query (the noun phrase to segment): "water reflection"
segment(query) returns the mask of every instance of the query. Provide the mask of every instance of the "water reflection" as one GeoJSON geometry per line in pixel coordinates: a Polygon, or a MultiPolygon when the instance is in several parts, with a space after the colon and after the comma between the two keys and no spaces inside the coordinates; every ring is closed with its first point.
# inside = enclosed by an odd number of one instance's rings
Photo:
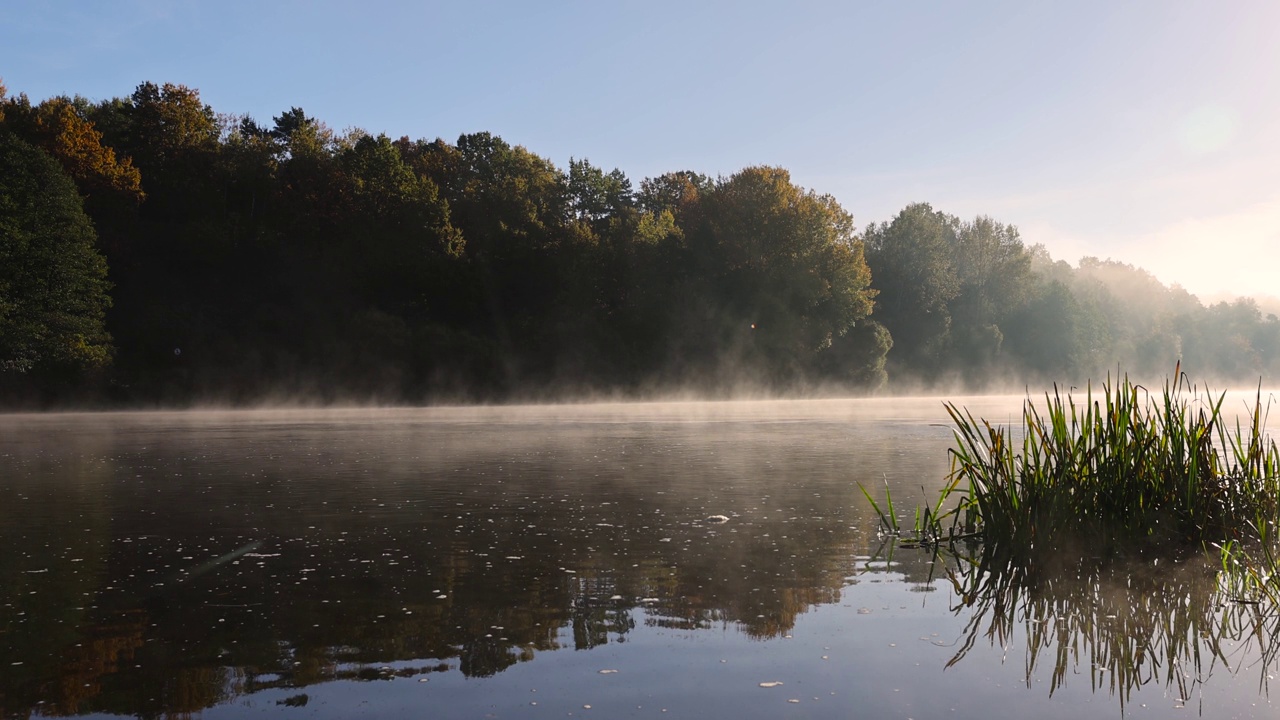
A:
{"type": "Polygon", "coordinates": [[[1142,556],[1105,561],[1098,558],[1056,557],[1034,566],[952,555],[949,577],[958,598],[954,611],[967,620],[959,647],[947,667],[961,663],[980,643],[1011,650],[1023,645],[1027,686],[1047,675],[1050,697],[1072,682],[1087,682],[1092,692],[1105,692],[1118,700],[1122,714],[1143,686],[1157,686],[1176,694],[1176,707],[1197,706],[1205,685],[1214,674],[1258,673],[1258,691],[1266,697],[1280,650],[1280,615],[1272,604],[1234,597],[1215,557],[1197,555],[1177,561],[1142,556]]]}
{"type": "MultiPolygon", "coordinates": [[[[1028,633],[1028,676],[1056,668],[1060,641],[1072,669],[1109,668],[1089,685],[1130,694],[1171,672],[1167,649],[1199,654],[1200,666],[1181,658],[1178,670],[1199,677],[1264,655],[1247,631],[1247,611],[1267,630],[1270,609],[1223,604],[1187,579],[1115,579],[1071,591],[1059,578],[961,574],[960,567],[914,550],[877,548],[876,520],[856,486],[889,486],[903,509],[933,495],[945,476],[951,435],[940,400],[549,408],[139,414],[0,418],[0,718],[104,713],[152,718],[297,710],[334,718],[366,713],[358,703],[424,689],[384,716],[476,717],[499,707],[511,717],[528,707],[532,676],[576,689],[580,679],[626,681],[600,687],[596,704],[642,690],[676,713],[771,718],[794,711],[821,715],[923,716],[953,678],[960,693],[995,692],[989,674],[967,675],[964,666],[980,663],[988,636],[1003,647],[1028,633]],[[1171,607],[1165,641],[1156,632],[1161,602],[1171,607]],[[787,682],[763,701],[760,681],[787,682]],[[965,650],[940,648],[957,635],[969,639],[965,650]],[[1131,656],[1139,660],[1132,678],[1118,665],[1131,656]]],[[[988,417],[1015,417],[1022,398],[1006,398],[974,410],[988,417]]],[[[560,711],[578,710],[586,700],[561,698],[560,711]]]]}
{"type": "Polygon", "coordinates": [[[8,419],[0,448],[13,471],[0,495],[0,585],[0,715],[17,717],[98,712],[154,717],[195,713],[269,688],[300,688],[335,680],[427,679],[444,669],[487,678],[543,653],[624,643],[640,628],[687,633],[719,627],[760,640],[785,636],[812,606],[837,602],[873,525],[852,489],[860,472],[940,478],[944,453],[904,454],[902,438],[945,443],[948,434],[886,406],[869,431],[843,411],[807,420],[731,416],[729,407],[693,419],[661,414],[627,423],[597,409],[588,417],[447,417],[424,413],[286,417],[247,414],[8,419]]]}

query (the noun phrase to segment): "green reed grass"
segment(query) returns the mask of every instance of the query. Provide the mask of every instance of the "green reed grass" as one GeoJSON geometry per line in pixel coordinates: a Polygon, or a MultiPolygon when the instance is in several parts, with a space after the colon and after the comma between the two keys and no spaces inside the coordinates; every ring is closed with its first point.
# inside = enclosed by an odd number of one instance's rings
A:
{"type": "MultiPolygon", "coordinates": [[[[1280,506],[1280,449],[1263,435],[1266,419],[1260,390],[1246,425],[1228,426],[1221,412],[1226,393],[1215,396],[1192,385],[1180,371],[1156,394],[1125,378],[1104,383],[1099,393],[1089,386],[1082,397],[1058,389],[1046,394],[1043,406],[1025,401],[1019,427],[996,425],[950,403],[945,406],[953,421],[957,444],[951,451],[951,472],[935,506],[916,513],[916,540],[930,545],[970,538],[982,543],[987,553],[1029,558],[1044,550],[1072,550],[1094,555],[1114,554],[1132,548],[1265,547],[1265,555],[1236,555],[1240,562],[1270,561],[1280,506]]],[[[891,533],[899,531],[891,510],[887,516],[872,504],[891,533]]]]}
{"type": "Polygon", "coordinates": [[[914,524],[901,527],[887,492],[884,512],[863,487],[894,547],[926,546],[946,569],[961,609],[971,613],[964,642],[949,665],[963,658],[982,635],[1004,648],[1020,622],[1027,637],[1027,682],[1047,660],[1052,663],[1050,694],[1070,675],[1087,666],[1094,690],[1107,689],[1121,700],[1122,711],[1134,689],[1157,678],[1186,699],[1216,666],[1233,668],[1226,650],[1254,643],[1266,677],[1280,660],[1280,448],[1264,434],[1267,410],[1260,390],[1240,421],[1228,421],[1222,412],[1226,394],[1214,395],[1191,384],[1180,370],[1156,393],[1125,378],[1075,394],[1055,389],[1040,402],[1025,401],[1020,421],[1006,426],[979,419],[951,402],[946,405],[955,434],[950,473],[936,503],[916,510],[914,524]]]}

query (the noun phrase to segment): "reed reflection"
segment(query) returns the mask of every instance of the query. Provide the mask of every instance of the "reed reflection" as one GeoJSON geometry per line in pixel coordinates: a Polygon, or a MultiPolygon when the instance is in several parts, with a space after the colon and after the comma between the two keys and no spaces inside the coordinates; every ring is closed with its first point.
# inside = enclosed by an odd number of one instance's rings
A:
{"type": "Polygon", "coordinates": [[[969,616],[958,649],[946,667],[963,662],[983,640],[997,648],[1010,648],[1025,642],[1025,676],[1028,687],[1047,676],[1050,697],[1076,678],[1087,676],[1092,692],[1106,692],[1118,700],[1122,713],[1137,690],[1152,684],[1177,693],[1181,706],[1193,706],[1215,673],[1258,672],[1260,693],[1265,695],[1280,652],[1280,617],[1272,601],[1237,596],[1238,580],[1201,554],[1176,561],[1138,556],[1112,560],[1058,556],[1035,564],[992,557],[949,556],[947,576],[957,596],[954,613],[969,616]]]}

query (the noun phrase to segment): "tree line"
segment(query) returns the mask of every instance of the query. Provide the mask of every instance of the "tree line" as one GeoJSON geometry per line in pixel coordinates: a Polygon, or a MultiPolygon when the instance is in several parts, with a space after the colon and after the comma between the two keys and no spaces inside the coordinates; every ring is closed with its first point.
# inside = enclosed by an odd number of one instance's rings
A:
{"type": "Polygon", "coordinates": [[[632,183],[624,173],[572,158],[567,169],[489,133],[465,134],[453,142],[334,131],[296,106],[262,124],[248,116],[217,114],[191,87],[147,82],[126,97],[94,102],[78,96],[32,101],[0,91],[0,398],[5,404],[251,402],[282,398],[408,402],[543,399],[607,392],[624,396],[676,391],[855,392],[956,383],[978,390],[999,383],[1079,380],[1117,369],[1162,376],[1180,361],[1199,376],[1249,382],[1280,376],[1280,322],[1248,299],[1208,306],[1129,265],[1087,257],[1075,268],[1023,243],[1016,228],[982,216],[968,222],[919,203],[862,230],[832,197],[800,188],[781,167],[750,167],[723,178],[682,170],[632,183]]]}

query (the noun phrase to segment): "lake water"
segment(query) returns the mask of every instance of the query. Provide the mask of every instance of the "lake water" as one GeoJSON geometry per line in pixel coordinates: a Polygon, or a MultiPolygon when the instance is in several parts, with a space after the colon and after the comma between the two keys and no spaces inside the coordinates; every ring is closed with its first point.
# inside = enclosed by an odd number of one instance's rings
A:
{"type": "MultiPolygon", "coordinates": [[[[464,408],[0,415],[0,716],[523,718],[768,718],[1167,717],[1276,717],[1268,683],[1276,671],[1274,615],[1255,606],[1222,602],[1204,593],[1194,571],[1157,566],[1075,584],[1057,581],[970,597],[946,576],[954,560],[887,544],[857,484],[892,490],[899,512],[934,494],[944,481],[952,436],[940,398],[464,408]]],[[[1022,397],[954,398],[993,422],[1018,417],[1022,397]]]]}

